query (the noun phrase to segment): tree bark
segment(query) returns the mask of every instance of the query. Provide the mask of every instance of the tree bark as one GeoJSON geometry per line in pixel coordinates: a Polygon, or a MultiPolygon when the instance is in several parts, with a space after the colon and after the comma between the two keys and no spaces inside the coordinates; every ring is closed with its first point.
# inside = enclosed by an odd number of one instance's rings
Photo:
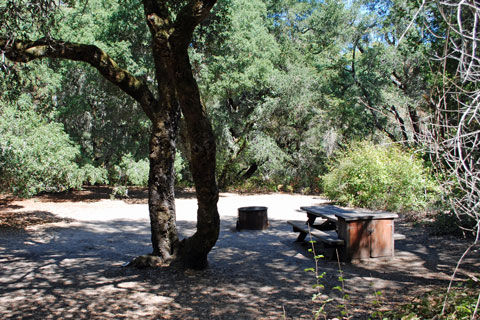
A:
{"type": "Polygon", "coordinates": [[[51,39],[42,39],[35,41],[22,41],[16,40],[12,42],[5,39],[0,39],[0,51],[4,53],[7,58],[12,61],[26,63],[36,59],[49,58],[55,58],[85,62],[89,64],[98,70],[100,74],[123,91],[139,102],[147,116],[152,120],[152,108],[156,103],[156,99],[144,81],[134,76],[127,71],[119,67],[117,63],[107,54],[99,48],[93,45],[80,44],[67,42],[51,39]]]}
{"type": "Polygon", "coordinates": [[[408,107],[408,111],[412,126],[413,134],[413,138],[415,143],[417,144],[419,143],[420,127],[420,117],[419,117],[416,109],[415,108],[415,107],[409,105],[408,107]]]}
{"type": "Polygon", "coordinates": [[[151,224],[151,238],[153,250],[152,255],[161,257],[163,261],[168,263],[176,258],[178,249],[178,239],[176,225],[174,182],[174,171],[175,143],[172,137],[177,129],[173,128],[168,128],[160,121],[153,126],[150,141],[150,153],[149,158],[150,162],[149,185],[149,212],[151,224]]]}
{"type": "MultiPolygon", "coordinates": [[[[200,99],[198,87],[193,75],[188,53],[188,46],[192,38],[194,29],[208,14],[215,1],[190,1],[178,12],[175,22],[171,22],[170,12],[163,5],[153,1],[144,1],[145,12],[152,36],[152,44],[158,84],[159,100],[166,103],[154,111],[154,117],[160,119],[160,125],[157,131],[159,146],[151,149],[151,168],[150,195],[150,213],[152,228],[153,255],[158,255],[167,261],[173,258],[169,254],[186,268],[202,269],[208,266],[207,256],[218,239],[220,224],[217,207],[218,190],[215,178],[216,154],[216,146],[212,128],[200,99]],[[175,214],[173,193],[174,179],[173,165],[175,153],[175,141],[178,129],[179,107],[183,114],[187,128],[190,159],[190,167],[195,185],[198,204],[197,217],[197,232],[190,238],[184,239],[179,246],[174,225],[175,214]],[[165,177],[160,173],[163,168],[165,177]]],[[[155,147],[156,140],[153,136],[151,144],[155,147]]]]}
{"type": "Polygon", "coordinates": [[[218,196],[218,189],[215,176],[216,158],[216,145],[212,127],[201,102],[198,86],[193,75],[186,47],[176,48],[176,78],[178,99],[187,127],[191,161],[190,168],[195,185],[198,204],[197,217],[197,231],[192,237],[182,241],[181,250],[182,259],[185,265],[190,268],[200,269],[208,267],[207,255],[217,241],[220,228],[220,221],[217,208],[218,196]]]}
{"type": "Polygon", "coordinates": [[[228,160],[224,164],[220,175],[219,176],[219,188],[222,189],[226,187],[234,181],[235,180],[230,177],[228,177],[229,172],[232,168],[240,154],[246,149],[247,145],[247,140],[245,137],[241,137],[240,140],[240,144],[239,148],[235,153],[233,150],[230,152],[230,156],[228,160]]]}
{"type": "Polygon", "coordinates": [[[409,139],[408,138],[408,134],[406,128],[404,119],[400,116],[400,114],[397,109],[394,105],[391,105],[391,111],[394,115],[396,120],[398,121],[401,131],[403,139],[405,144],[408,144],[409,139]]]}

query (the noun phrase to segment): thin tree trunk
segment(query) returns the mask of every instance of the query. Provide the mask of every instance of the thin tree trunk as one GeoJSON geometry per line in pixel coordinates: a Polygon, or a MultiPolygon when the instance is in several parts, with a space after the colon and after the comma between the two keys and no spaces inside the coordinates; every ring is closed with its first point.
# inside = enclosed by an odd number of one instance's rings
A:
{"type": "Polygon", "coordinates": [[[417,145],[419,141],[420,129],[420,119],[418,115],[417,111],[414,107],[409,105],[408,107],[408,111],[410,119],[412,124],[413,134],[413,138],[416,144],[417,142],[417,145]]]}
{"type": "Polygon", "coordinates": [[[230,180],[227,180],[227,176],[232,167],[235,163],[239,155],[246,149],[247,143],[247,139],[243,137],[241,139],[241,144],[238,150],[234,153],[232,150],[230,158],[225,162],[221,173],[219,176],[219,184],[218,182],[220,189],[226,188],[227,184],[228,184],[233,182],[234,180],[230,178],[230,180]]]}
{"type": "Polygon", "coordinates": [[[408,144],[408,136],[406,128],[404,119],[400,116],[400,114],[394,105],[391,105],[391,111],[394,115],[399,124],[402,134],[404,141],[404,143],[408,144]]]}
{"type": "Polygon", "coordinates": [[[182,259],[187,268],[202,269],[208,267],[207,255],[217,241],[220,229],[220,221],[217,208],[218,196],[218,189],[215,176],[216,162],[216,145],[212,127],[200,99],[199,89],[193,75],[186,47],[178,49],[176,56],[178,58],[176,66],[177,90],[179,101],[187,126],[191,160],[190,167],[195,185],[198,203],[197,218],[197,231],[193,236],[182,241],[181,252],[182,259]]]}

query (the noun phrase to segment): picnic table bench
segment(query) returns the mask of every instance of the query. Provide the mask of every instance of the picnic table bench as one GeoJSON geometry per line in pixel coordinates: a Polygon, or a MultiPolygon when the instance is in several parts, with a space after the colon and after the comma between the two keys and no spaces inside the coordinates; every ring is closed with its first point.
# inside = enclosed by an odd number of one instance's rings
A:
{"type": "Polygon", "coordinates": [[[300,233],[296,241],[304,241],[308,234],[328,247],[338,249],[341,260],[348,261],[363,259],[394,256],[394,241],[397,240],[405,239],[405,236],[394,232],[394,219],[398,218],[398,214],[387,212],[377,212],[362,210],[350,210],[331,205],[317,206],[301,207],[301,209],[307,213],[307,220],[304,224],[292,221],[286,221],[292,226],[294,231],[300,233]],[[322,219],[320,223],[315,223],[318,218],[322,219]]]}

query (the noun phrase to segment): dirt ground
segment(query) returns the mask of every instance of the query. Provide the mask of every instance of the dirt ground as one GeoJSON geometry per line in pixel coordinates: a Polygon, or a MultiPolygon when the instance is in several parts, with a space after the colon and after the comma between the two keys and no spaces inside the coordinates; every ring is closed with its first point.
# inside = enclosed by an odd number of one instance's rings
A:
{"type": "MultiPolygon", "coordinates": [[[[320,301],[312,302],[314,274],[303,269],[315,267],[315,262],[306,246],[295,242],[296,236],[285,220],[305,221],[307,215],[299,210],[300,206],[318,205],[326,201],[320,197],[284,194],[245,195],[222,193],[218,205],[222,221],[219,240],[209,256],[210,268],[204,271],[180,271],[166,268],[143,270],[123,267],[132,257],[150,252],[150,232],[146,191],[139,189],[130,190],[128,200],[109,200],[109,188],[89,187],[83,191],[60,195],[43,195],[26,201],[0,195],[0,319],[284,319],[312,319],[312,310],[317,309],[331,297],[335,300],[326,303],[330,319],[340,314],[336,306],[340,303],[341,294],[334,287],[339,285],[339,267],[336,261],[319,260],[319,273],[326,272],[320,282],[324,287],[320,301]],[[270,225],[269,230],[234,232],[238,206],[267,206],[270,225]]],[[[345,290],[350,296],[346,309],[354,319],[368,319],[368,315],[373,311],[374,291],[381,291],[382,308],[388,309],[399,303],[411,301],[427,290],[434,288],[446,288],[456,263],[470,242],[449,237],[431,236],[421,227],[414,227],[401,219],[395,223],[396,231],[407,236],[406,240],[396,242],[395,258],[388,261],[374,260],[353,264],[341,263],[345,281],[345,290]]],[[[178,226],[181,236],[189,236],[195,231],[196,200],[191,192],[178,192],[176,201],[178,226]]],[[[479,248],[474,248],[466,258],[457,275],[459,282],[480,271],[479,248]]]]}

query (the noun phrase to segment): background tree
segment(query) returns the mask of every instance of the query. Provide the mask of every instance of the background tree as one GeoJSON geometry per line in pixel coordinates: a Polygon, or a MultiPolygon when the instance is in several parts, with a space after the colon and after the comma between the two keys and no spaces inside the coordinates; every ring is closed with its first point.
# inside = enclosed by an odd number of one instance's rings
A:
{"type": "Polygon", "coordinates": [[[234,0],[224,3],[216,9],[220,11],[228,5],[228,10],[223,10],[223,23],[218,25],[213,39],[210,33],[200,34],[193,47],[193,56],[199,61],[197,71],[208,112],[214,120],[214,130],[219,143],[218,161],[217,166],[220,186],[225,187],[252,176],[260,164],[249,155],[249,151],[255,144],[252,139],[258,134],[253,134],[258,119],[253,113],[265,99],[271,87],[270,80],[279,56],[279,47],[267,27],[269,23],[265,4],[261,1],[252,1],[234,0]],[[218,31],[220,25],[224,29],[218,31]]]}
{"type": "MultiPolygon", "coordinates": [[[[81,187],[83,176],[82,171],[77,164],[76,160],[80,153],[79,149],[64,131],[62,125],[57,123],[49,123],[27,108],[22,108],[22,104],[14,106],[3,100],[0,113],[0,183],[3,189],[22,196],[30,196],[42,191],[63,191],[68,189],[81,187]]],[[[23,103],[30,104],[30,100],[25,97],[23,103]]]]}
{"type": "Polygon", "coordinates": [[[214,128],[219,144],[217,169],[220,185],[224,187],[243,185],[262,186],[275,189],[278,185],[288,185],[290,190],[317,189],[318,183],[317,177],[325,168],[326,155],[335,143],[329,142],[334,135],[329,129],[329,124],[324,111],[330,109],[327,83],[336,57],[335,49],[341,50],[341,45],[326,45],[336,43],[348,19],[339,19],[346,11],[343,5],[331,0],[324,4],[319,2],[275,1],[238,1],[231,1],[225,16],[219,36],[205,45],[201,37],[194,45],[194,56],[198,64],[195,70],[204,95],[207,109],[214,120],[214,128]],[[323,38],[324,47],[314,47],[315,38],[327,29],[332,30],[330,43],[323,38]],[[321,58],[333,63],[328,67],[320,63],[321,58]],[[318,32],[313,34],[314,26],[318,32]]]}
{"type": "MultiPolygon", "coordinates": [[[[56,120],[64,123],[70,136],[79,143],[82,149],[83,161],[96,167],[100,167],[110,172],[110,183],[117,183],[114,168],[125,154],[131,154],[134,160],[146,159],[148,155],[148,138],[150,130],[150,122],[146,115],[130,96],[116,94],[118,89],[105,79],[99,78],[96,70],[71,61],[58,61],[59,67],[55,68],[61,76],[61,90],[57,92],[56,120]]],[[[129,2],[120,3],[114,2],[88,1],[84,5],[75,7],[65,12],[60,26],[62,35],[74,42],[90,41],[103,48],[108,48],[109,55],[121,65],[129,66],[134,75],[141,78],[153,89],[154,85],[154,66],[149,50],[149,37],[148,28],[143,19],[142,7],[139,3],[129,2]]]]}

